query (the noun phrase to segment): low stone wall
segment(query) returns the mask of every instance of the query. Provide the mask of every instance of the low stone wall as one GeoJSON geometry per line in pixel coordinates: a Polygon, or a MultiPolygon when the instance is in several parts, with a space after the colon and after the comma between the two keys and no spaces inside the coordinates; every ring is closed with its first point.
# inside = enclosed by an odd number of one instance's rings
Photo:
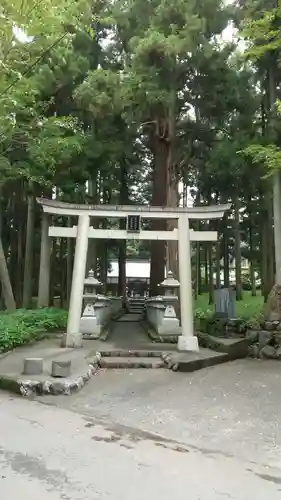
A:
{"type": "Polygon", "coordinates": [[[84,339],[95,339],[99,338],[103,331],[106,327],[113,316],[115,316],[122,307],[122,297],[117,297],[111,298],[100,295],[97,295],[92,301],[88,301],[82,315],[80,322],[80,329],[84,339]]]}
{"type": "Polygon", "coordinates": [[[176,315],[175,308],[178,301],[177,297],[170,297],[160,296],[158,297],[152,297],[146,301],[146,320],[147,322],[159,336],[163,337],[177,336],[181,335],[181,328],[179,322],[179,320],[176,315]]]}
{"type": "Polygon", "coordinates": [[[261,329],[253,330],[248,330],[247,335],[251,340],[251,344],[249,348],[249,356],[262,359],[264,358],[268,359],[272,359],[281,360],[281,322],[277,321],[266,321],[261,325],[261,329]]]}
{"type": "MultiPolygon", "coordinates": [[[[204,340],[204,334],[210,336],[211,339],[227,338],[225,339],[238,338],[247,340],[248,346],[248,356],[261,359],[263,358],[272,359],[281,359],[281,322],[276,320],[274,321],[264,321],[255,329],[249,328],[245,321],[238,319],[230,320],[226,318],[220,318],[214,317],[200,319],[197,326],[198,330],[198,337],[204,340]]],[[[209,344],[208,347],[213,348],[209,344]]]]}
{"type": "Polygon", "coordinates": [[[29,397],[33,395],[45,395],[49,394],[54,395],[69,395],[82,389],[85,384],[95,373],[99,367],[101,358],[100,353],[96,353],[84,373],[68,378],[61,379],[53,378],[54,379],[48,378],[49,379],[39,381],[34,378],[33,380],[19,379],[16,380],[11,377],[0,375],[0,388],[4,390],[9,390],[25,397],[29,397]]]}

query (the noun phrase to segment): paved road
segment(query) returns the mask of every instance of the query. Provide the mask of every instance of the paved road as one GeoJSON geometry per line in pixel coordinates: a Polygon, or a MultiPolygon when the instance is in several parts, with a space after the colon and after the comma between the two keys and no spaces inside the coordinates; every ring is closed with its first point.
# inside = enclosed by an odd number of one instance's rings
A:
{"type": "Polygon", "coordinates": [[[137,370],[129,372],[113,371],[99,374],[88,386],[75,397],[49,398],[38,401],[30,401],[0,393],[0,500],[16,498],[20,500],[142,500],[146,498],[156,500],[227,500],[276,500],[281,498],[281,438],[279,429],[281,400],[280,392],[281,370],[278,363],[261,365],[242,361],[192,374],[176,374],[162,370],[146,371],[137,370]]]}

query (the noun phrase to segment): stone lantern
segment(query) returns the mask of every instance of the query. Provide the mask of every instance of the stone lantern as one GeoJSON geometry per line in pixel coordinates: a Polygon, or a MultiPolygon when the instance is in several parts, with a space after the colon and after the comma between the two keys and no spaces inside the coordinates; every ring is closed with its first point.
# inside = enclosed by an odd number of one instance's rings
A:
{"type": "Polygon", "coordinates": [[[97,288],[99,288],[102,284],[100,281],[95,278],[93,269],[92,271],[91,269],[88,274],[88,276],[84,281],[84,297],[86,302],[88,302],[87,298],[88,299],[95,299],[97,296],[97,288]]]}
{"type": "Polygon", "coordinates": [[[87,277],[84,281],[84,292],[83,297],[85,304],[84,310],[80,322],[80,329],[84,339],[93,339],[98,338],[103,328],[110,316],[110,299],[97,293],[98,289],[102,284],[100,281],[95,278],[93,270],[90,270],[87,277]]]}
{"type": "Polygon", "coordinates": [[[149,323],[151,323],[159,335],[164,336],[178,336],[181,334],[181,330],[175,309],[178,305],[178,301],[177,290],[179,289],[180,285],[179,281],[174,278],[173,273],[169,271],[164,281],[157,285],[162,288],[164,295],[159,296],[149,299],[147,307],[147,319],[149,323]]]}
{"type": "Polygon", "coordinates": [[[169,271],[166,278],[158,286],[162,287],[164,290],[164,297],[177,297],[177,290],[179,289],[180,285],[179,281],[174,278],[173,273],[169,271]]]}

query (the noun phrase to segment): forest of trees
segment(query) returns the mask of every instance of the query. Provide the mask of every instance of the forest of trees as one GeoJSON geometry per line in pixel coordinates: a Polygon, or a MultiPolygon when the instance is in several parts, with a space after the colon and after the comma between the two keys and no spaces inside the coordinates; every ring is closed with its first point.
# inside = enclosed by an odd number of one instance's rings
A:
{"type": "MultiPolygon", "coordinates": [[[[211,222],[205,226],[220,231],[218,244],[197,244],[194,260],[196,290],[200,292],[202,267],[210,291],[220,284],[220,260],[224,257],[224,285],[229,284],[229,263],[234,256],[236,263],[236,291],[238,300],[242,293],[241,257],[249,258],[252,293],[256,294],[255,275],[260,276],[262,292],[266,298],[274,283],[281,284],[281,187],[280,182],[281,152],[279,145],[281,138],[280,98],[281,6],[277,0],[239,0],[232,2],[216,0],[8,0],[1,0],[0,12],[0,275],[2,287],[2,308],[29,307],[37,293],[40,254],[41,212],[35,197],[43,196],[76,203],[145,204],[177,207],[180,201],[179,185],[189,189],[195,205],[232,202],[232,209],[223,220],[215,225],[211,222]]],[[[54,295],[60,294],[63,302],[68,297],[73,255],[72,241],[52,240],[51,257],[51,302],[54,295]]],[[[176,246],[154,241],[149,248],[139,245],[130,250],[130,254],[151,255],[151,291],[164,279],[164,262],[177,275],[176,246]]],[[[94,267],[104,281],[110,256],[119,256],[120,281],[126,255],[126,243],[90,241],[88,266],[94,267]]],[[[71,225],[76,221],[57,217],[56,224],[71,225]]],[[[154,221],[153,229],[163,229],[164,221],[154,221]]],[[[109,221],[94,221],[102,228],[109,221]]],[[[205,228],[199,222],[195,229],[205,228]]]]}

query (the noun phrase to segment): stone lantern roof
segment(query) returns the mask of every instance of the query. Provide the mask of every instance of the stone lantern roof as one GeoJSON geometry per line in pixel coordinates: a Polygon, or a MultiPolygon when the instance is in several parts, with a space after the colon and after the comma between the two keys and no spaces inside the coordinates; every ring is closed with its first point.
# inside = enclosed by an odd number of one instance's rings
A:
{"type": "Polygon", "coordinates": [[[172,289],[179,288],[180,284],[178,280],[175,279],[172,272],[170,270],[167,274],[167,275],[163,282],[162,282],[158,285],[167,289],[169,288],[172,289]]]}
{"type": "Polygon", "coordinates": [[[90,286],[95,287],[97,287],[103,284],[98,280],[96,279],[94,275],[94,271],[92,269],[88,272],[88,276],[84,281],[84,285],[88,287],[90,286]]]}

